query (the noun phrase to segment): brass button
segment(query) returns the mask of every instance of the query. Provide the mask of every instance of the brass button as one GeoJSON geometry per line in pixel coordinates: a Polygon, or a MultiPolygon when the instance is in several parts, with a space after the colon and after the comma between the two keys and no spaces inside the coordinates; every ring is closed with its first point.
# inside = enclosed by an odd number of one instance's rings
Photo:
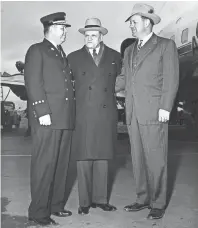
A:
{"type": "Polygon", "coordinates": [[[106,105],[103,105],[103,108],[106,108],[106,105]]]}

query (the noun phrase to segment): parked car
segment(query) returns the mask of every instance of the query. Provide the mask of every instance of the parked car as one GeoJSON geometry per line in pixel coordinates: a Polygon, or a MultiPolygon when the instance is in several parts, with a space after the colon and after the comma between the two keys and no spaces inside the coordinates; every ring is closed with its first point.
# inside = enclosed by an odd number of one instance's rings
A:
{"type": "Polygon", "coordinates": [[[12,130],[12,128],[13,124],[16,128],[19,128],[21,120],[21,116],[20,116],[15,108],[15,106],[14,102],[10,101],[1,101],[1,124],[5,130],[12,130]]]}

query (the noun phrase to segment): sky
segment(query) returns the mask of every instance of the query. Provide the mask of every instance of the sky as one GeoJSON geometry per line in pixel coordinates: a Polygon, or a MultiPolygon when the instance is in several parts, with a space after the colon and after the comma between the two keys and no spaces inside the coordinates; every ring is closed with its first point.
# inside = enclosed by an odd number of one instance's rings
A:
{"type": "MultiPolygon", "coordinates": [[[[42,41],[43,39],[43,27],[40,21],[40,18],[48,14],[62,11],[66,13],[66,18],[68,22],[72,27],[68,29],[67,40],[62,46],[67,54],[80,48],[84,45],[83,35],[78,32],[78,29],[84,27],[86,19],[92,17],[96,17],[100,19],[103,27],[107,28],[109,32],[103,39],[106,44],[115,50],[120,51],[120,45],[124,39],[131,37],[131,32],[129,28],[129,24],[124,21],[130,16],[133,6],[138,1],[2,1],[1,4],[1,72],[5,71],[11,74],[17,73],[17,70],[15,66],[16,60],[24,61],[27,50],[31,44],[42,41]]],[[[141,1],[151,5],[155,8],[155,13],[161,17],[161,23],[154,27],[154,31],[157,33],[166,25],[185,11],[198,5],[198,1],[141,1]]]]}

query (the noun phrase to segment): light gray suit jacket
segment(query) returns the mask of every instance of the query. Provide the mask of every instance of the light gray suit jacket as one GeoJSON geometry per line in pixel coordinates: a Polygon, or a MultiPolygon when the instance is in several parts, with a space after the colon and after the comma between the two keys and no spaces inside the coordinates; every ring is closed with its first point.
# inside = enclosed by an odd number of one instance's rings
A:
{"type": "Polygon", "coordinates": [[[126,121],[129,126],[134,111],[140,124],[158,124],[158,112],[160,108],[171,112],[177,92],[179,83],[179,62],[177,49],[173,40],[163,38],[153,34],[147,43],[142,47],[140,57],[137,63],[133,66],[132,64],[134,53],[134,49],[137,44],[137,41],[128,47],[125,51],[123,62],[122,73],[117,79],[116,84],[116,91],[125,90],[126,94],[125,100],[126,104],[126,121]]]}

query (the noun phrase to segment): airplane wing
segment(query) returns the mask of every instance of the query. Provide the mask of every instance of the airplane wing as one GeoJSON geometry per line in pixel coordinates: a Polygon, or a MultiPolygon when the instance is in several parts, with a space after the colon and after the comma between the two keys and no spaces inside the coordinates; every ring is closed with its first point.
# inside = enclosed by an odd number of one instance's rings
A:
{"type": "Polygon", "coordinates": [[[27,96],[26,91],[24,80],[24,75],[20,73],[20,74],[9,75],[9,74],[4,72],[3,76],[2,74],[1,77],[1,86],[6,86],[10,88],[14,94],[22,100],[27,100],[27,96]]]}

